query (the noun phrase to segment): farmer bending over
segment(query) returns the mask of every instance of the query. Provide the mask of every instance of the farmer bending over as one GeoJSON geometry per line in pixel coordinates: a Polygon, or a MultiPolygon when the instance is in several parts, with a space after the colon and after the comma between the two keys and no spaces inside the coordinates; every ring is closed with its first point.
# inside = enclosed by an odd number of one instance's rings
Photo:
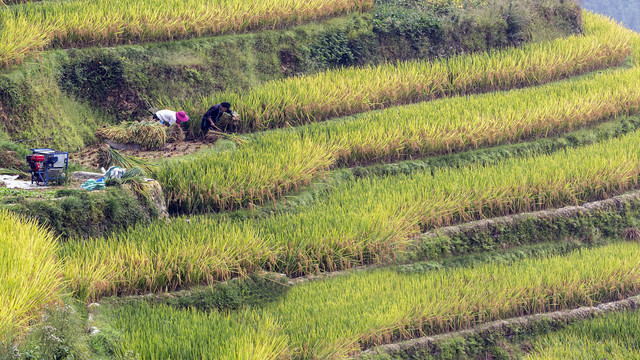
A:
{"type": "Polygon", "coordinates": [[[227,102],[223,102],[213,106],[203,115],[202,120],[201,129],[204,133],[205,136],[211,127],[221,130],[214,124],[219,120],[223,113],[227,113],[232,116],[233,120],[237,120],[237,116],[230,110],[230,104],[227,102]]]}
{"type": "Polygon", "coordinates": [[[157,112],[153,115],[153,119],[158,121],[162,124],[170,126],[177,122],[179,124],[182,122],[186,122],[190,119],[187,116],[184,111],[180,111],[176,112],[168,109],[164,109],[157,112]]]}

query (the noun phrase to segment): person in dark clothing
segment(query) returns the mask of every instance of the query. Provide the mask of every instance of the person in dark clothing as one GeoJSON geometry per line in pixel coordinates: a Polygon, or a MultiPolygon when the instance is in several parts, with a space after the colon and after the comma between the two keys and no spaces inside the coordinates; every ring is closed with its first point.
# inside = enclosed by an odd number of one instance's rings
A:
{"type": "Polygon", "coordinates": [[[230,104],[227,102],[223,102],[213,106],[203,115],[202,119],[201,130],[204,132],[205,136],[211,127],[218,128],[215,124],[225,112],[231,115],[234,120],[238,120],[236,116],[230,109],[230,104]]]}

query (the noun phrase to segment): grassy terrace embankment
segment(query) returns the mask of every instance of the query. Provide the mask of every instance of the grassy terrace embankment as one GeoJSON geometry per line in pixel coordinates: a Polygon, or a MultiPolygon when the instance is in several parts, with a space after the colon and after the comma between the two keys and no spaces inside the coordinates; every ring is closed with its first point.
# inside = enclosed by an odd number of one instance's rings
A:
{"type": "MultiPolygon", "coordinates": [[[[438,101],[406,108],[395,108],[329,124],[311,125],[294,130],[283,130],[263,133],[239,150],[223,152],[205,152],[167,162],[154,174],[162,184],[172,210],[185,213],[195,213],[232,209],[272,199],[310,181],[328,168],[340,164],[346,165],[362,162],[403,159],[412,156],[427,156],[488,145],[494,145],[582,125],[633,110],[635,101],[640,98],[633,85],[636,69],[601,75],[592,79],[573,80],[565,84],[552,84],[542,90],[533,89],[506,94],[438,101]],[[612,91],[609,84],[622,83],[612,91]],[[501,122],[500,129],[493,128],[496,122],[501,122]],[[473,125],[469,125],[467,118],[472,119],[473,125]]],[[[460,73],[481,74],[487,65],[498,59],[506,64],[504,72],[495,72],[486,77],[465,77],[455,86],[456,92],[477,87],[486,91],[503,87],[533,85],[562,78],[574,73],[617,65],[629,55],[631,34],[600,17],[588,16],[586,27],[594,35],[548,42],[533,53],[530,48],[514,49],[487,55],[462,56],[408,72],[418,79],[425,75],[423,71],[434,68],[458,68],[460,73]],[[529,72],[520,70],[521,60],[529,64],[529,72]],[[584,57],[577,54],[596,53],[601,55],[584,57]]],[[[378,91],[373,86],[385,77],[372,77],[364,93],[378,91]]],[[[343,106],[354,106],[363,102],[352,99],[339,102],[343,106]]],[[[354,74],[367,73],[370,69],[344,70],[354,74]]],[[[402,102],[401,98],[388,93],[388,100],[402,102]]],[[[301,78],[293,81],[311,82],[311,78],[301,78]]],[[[445,71],[441,74],[443,81],[449,81],[445,71]]],[[[296,110],[304,112],[306,106],[300,105],[296,110]]]]}
{"type": "Polygon", "coordinates": [[[49,1],[19,5],[0,9],[0,38],[4,39],[0,46],[0,63],[4,66],[22,62],[25,58],[44,48],[75,46],[90,46],[145,41],[169,40],[211,34],[220,34],[257,29],[281,27],[357,10],[370,10],[373,6],[373,0],[266,0],[231,1],[219,0],[198,1],[194,0],[91,0],[76,0],[72,1],[49,1]]]}
{"type": "Polygon", "coordinates": [[[343,184],[312,205],[294,213],[286,213],[260,220],[249,221],[197,218],[188,223],[177,218],[172,224],[157,223],[149,227],[132,229],[107,239],[65,244],[64,254],[66,276],[72,289],[82,298],[121,292],[156,290],[179,287],[222,279],[261,268],[265,268],[296,275],[319,271],[328,271],[348,268],[355,265],[389,261],[407,246],[411,237],[422,231],[459,222],[583,202],[613,195],[637,186],[640,173],[640,132],[634,132],[624,137],[551,155],[506,161],[490,167],[474,166],[457,170],[363,179],[343,184]]]}
{"type": "Polygon", "coordinates": [[[245,308],[227,315],[219,313],[199,313],[194,310],[179,310],[166,306],[151,307],[146,302],[113,308],[113,326],[122,331],[126,340],[121,342],[121,351],[132,350],[144,359],[174,358],[180,354],[198,358],[205,355],[208,347],[200,340],[223,337],[226,345],[218,350],[220,357],[240,358],[254,347],[266,352],[264,358],[325,359],[340,359],[372,346],[393,341],[466,328],[486,321],[593,304],[624,298],[640,290],[640,265],[634,259],[640,256],[639,244],[621,243],[560,256],[518,261],[509,266],[493,263],[451,270],[429,271],[422,273],[402,274],[390,269],[367,271],[295,286],[280,299],[259,307],[245,308]],[[150,325],[156,323],[166,324],[160,328],[150,325]],[[159,336],[165,341],[152,341],[159,336]],[[245,328],[253,329],[243,335],[245,328]]]}
{"type": "Polygon", "coordinates": [[[57,245],[53,234],[46,229],[38,225],[32,220],[26,220],[5,210],[0,210],[0,267],[0,346],[6,340],[11,339],[21,333],[24,329],[37,315],[37,311],[46,304],[58,301],[63,284],[60,265],[56,258],[57,245]]]}

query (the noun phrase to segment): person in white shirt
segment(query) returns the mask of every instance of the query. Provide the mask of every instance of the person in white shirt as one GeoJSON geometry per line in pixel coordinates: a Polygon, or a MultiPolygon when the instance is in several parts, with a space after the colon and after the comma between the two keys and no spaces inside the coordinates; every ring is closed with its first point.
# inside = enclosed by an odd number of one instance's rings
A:
{"type": "Polygon", "coordinates": [[[183,122],[187,122],[189,119],[184,111],[180,111],[176,112],[168,109],[164,109],[156,112],[153,117],[153,119],[158,121],[162,124],[169,126],[173,125],[175,123],[179,124],[183,122]]]}

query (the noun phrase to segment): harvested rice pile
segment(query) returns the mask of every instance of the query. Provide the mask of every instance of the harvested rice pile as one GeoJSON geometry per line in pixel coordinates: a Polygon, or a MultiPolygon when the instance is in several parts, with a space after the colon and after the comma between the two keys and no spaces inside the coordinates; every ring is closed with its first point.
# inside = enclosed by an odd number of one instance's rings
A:
{"type": "Polygon", "coordinates": [[[165,126],[157,122],[149,121],[144,121],[140,122],[124,122],[116,126],[104,127],[96,131],[96,136],[119,143],[139,145],[144,150],[158,150],[162,149],[167,141],[167,132],[165,126]]]}

